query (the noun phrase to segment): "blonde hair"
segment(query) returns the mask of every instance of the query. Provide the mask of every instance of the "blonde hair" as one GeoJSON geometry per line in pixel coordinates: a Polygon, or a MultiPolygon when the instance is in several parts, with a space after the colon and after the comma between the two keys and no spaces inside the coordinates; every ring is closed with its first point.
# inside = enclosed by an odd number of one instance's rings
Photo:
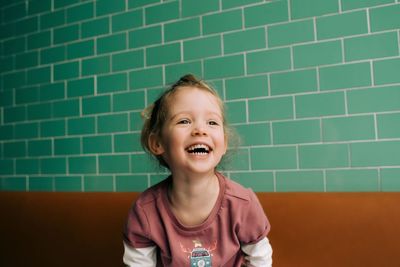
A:
{"type": "Polygon", "coordinates": [[[225,108],[222,100],[214,89],[205,82],[197,78],[193,74],[188,74],[183,76],[167,90],[162,93],[156,101],[145,109],[142,113],[142,115],[144,122],[141,134],[141,144],[145,151],[156,157],[160,165],[169,168],[162,156],[155,156],[151,151],[149,144],[149,139],[151,135],[155,135],[157,138],[161,138],[161,131],[168,116],[169,106],[169,101],[180,88],[189,87],[200,89],[210,93],[215,97],[220,107],[223,120],[223,124],[225,136],[228,141],[232,131],[227,124],[225,116],[225,108]]]}

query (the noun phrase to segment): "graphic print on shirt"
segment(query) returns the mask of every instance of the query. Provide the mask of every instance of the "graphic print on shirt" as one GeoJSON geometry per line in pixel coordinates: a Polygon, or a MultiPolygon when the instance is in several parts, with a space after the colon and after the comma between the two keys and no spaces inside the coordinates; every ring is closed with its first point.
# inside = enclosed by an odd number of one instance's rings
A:
{"type": "Polygon", "coordinates": [[[181,242],[180,245],[182,252],[187,253],[188,255],[188,259],[190,259],[190,267],[212,267],[212,256],[211,252],[215,250],[216,250],[217,245],[217,241],[215,241],[210,245],[207,247],[203,246],[202,242],[198,239],[194,239],[196,240],[192,240],[193,245],[191,248],[185,247],[181,242]]]}

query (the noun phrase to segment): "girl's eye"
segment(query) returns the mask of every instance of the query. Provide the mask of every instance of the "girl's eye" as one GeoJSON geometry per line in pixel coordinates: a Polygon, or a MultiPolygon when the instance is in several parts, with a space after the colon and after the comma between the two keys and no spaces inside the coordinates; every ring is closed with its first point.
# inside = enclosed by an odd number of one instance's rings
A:
{"type": "Polygon", "coordinates": [[[216,126],[220,124],[216,121],[210,120],[212,121],[207,122],[210,124],[208,125],[216,126]]]}
{"type": "Polygon", "coordinates": [[[188,124],[191,122],[187,119],[182,119],[178,121],[178,124],[188,124]]]}

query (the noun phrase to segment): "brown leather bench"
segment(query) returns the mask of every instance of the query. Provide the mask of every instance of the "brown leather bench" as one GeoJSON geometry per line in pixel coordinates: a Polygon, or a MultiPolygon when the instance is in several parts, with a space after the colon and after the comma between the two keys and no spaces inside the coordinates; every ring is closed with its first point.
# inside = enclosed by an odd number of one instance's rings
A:
{"type": "MultiPolygon", "coordinates": [[[[304,267],[389,266],[400,266],[400,193],[258,193],[259,198],[272,224],[272,228],[269,238],[274,250],[274,267],[304,267]]],[[[0,192],[0,266],[5,267],[51,267],[80,267],[105,267],[122,266],[122,231],[128,210],[133,201],[137,197],[137,193],[68,193],[0,192]]]]}

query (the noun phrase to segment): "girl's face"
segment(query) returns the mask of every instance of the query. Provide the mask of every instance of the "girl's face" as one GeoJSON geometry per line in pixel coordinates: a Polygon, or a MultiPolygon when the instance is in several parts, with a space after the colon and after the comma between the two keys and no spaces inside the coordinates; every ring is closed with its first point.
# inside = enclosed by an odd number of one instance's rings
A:
{"type": "Polygon", "coordinates": [[[223,117],[221,113],[221,109],[215,96],[208,92],[194,87],[181,87],[169,100],[169,111],[167,115],[167,119],[161,132],[161,138],[157,139],[154,135],[150,138],[150,142],[153,152],[157,155],[161,155],[168,165],[172,173],[178,172],[204,174],[213,172],[223,156],[226,152],[227,146],[227,141],[225,137],[223,121],[223,117]]]}

